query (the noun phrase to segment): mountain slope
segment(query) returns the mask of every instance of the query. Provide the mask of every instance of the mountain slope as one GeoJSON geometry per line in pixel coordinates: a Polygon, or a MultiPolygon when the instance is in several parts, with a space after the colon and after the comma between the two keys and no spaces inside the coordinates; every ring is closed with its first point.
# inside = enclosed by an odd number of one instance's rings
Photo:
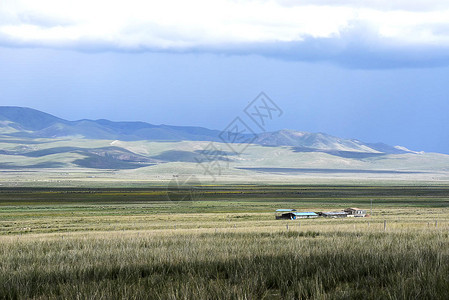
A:
{"type": "Polygon", "coordinates": [[[57,123],[68,123],[64,120],[43,112],[29,108],[9,106],[0,106],[0,121],[9,121],[11,127],[20,130],[25,130],[36,131],[44,129],[53,125],[57,123]]]}
{"type": "Polygon", "coordinates": [[[312,133],[289,130],[280,130],[282,131],[264,133],[260,134],[255,143],[266,146],[293,146],[298,148],[298,150],[302,148],[305,150],[309,149],[320,150],[324,150],[360,152],[374,153],[385,152],[383,151],[379,151],[357,140],[349,140],[336,137],[323,133],[312,133]]]}

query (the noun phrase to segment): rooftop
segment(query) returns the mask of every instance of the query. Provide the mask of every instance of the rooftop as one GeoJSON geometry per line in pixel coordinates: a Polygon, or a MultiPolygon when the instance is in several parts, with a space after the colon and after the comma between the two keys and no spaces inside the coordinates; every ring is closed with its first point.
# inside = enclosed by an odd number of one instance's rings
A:
{"type": "Polygon", "coordinates": [[[299,216],[306,216],[304,215],[311,216],[319,216],[314,212],[293,212],[294,215],[299,216]]]}

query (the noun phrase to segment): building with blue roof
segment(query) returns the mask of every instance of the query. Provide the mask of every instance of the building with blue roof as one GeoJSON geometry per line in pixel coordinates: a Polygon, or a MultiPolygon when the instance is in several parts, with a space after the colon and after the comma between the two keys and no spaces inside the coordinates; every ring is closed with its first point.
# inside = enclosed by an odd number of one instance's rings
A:
{"type": "Polygon", "coordinates": [[[276,219],[288,219],[293,220],[298,219],[323,217],[332,218],[358,217],[365,217],[369,216],[364,209],[357,208],[348,208],[343,211],[333,212],[297,212],[296,209],[276,209],[276,219]]]}
{"type": "Polygon", "coordinates": [[[314,212],[293,212],[293,213],[296,217],[297,218],[315,218],[319,216],[319,215],[314,212]]]}
{"type": "Polygon", "coordinates": [[[289,212],[285,212],[280,215],[276,216],[276,219],[288,219],[293,220],[301,218],[301,219],[306,218],[317,218],[319,215],[314,212],[305,212],[287,211],[289,212]]]}

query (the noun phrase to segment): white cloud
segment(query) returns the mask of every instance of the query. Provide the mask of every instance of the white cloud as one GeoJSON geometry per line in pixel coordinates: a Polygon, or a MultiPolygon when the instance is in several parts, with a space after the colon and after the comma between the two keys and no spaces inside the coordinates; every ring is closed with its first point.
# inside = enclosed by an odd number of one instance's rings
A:
{"type": "MultiPolygon", "coordinates": [[[[441,0],[419,1],[356,0],[332,1],[327,0],[307,1],[303,0],[255,1],[231,0],[173,0],[155,1],[133,0],[122,1],[90,0],[3,0],[0,4],[0,44],[7,45],[73,48],[95,48],[115,50],[140,50],[197,51],[206,50],[221,51],[236,50],[241,53],[257,52],[258,45],[270,45],[291,43],[297,45],[310,40],[324,41],[331,40],[345,50],[349,44],[357,44],[357,39],[367,48],[429,47],[445,49],[449,47],[449,3],[441,0]]],[[[295,57],[295,52],[287,54],[295,57]]]]}

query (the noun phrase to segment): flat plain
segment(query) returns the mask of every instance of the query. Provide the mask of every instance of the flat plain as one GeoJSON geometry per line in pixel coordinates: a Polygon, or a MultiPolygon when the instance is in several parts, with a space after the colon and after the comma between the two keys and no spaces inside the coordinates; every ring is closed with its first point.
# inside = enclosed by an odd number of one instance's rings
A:
{"type": "Polygon", "coordinates": [[[182,189],[168,189],[162,185],[137,188],[1,188],[0,193],[0,299],[115,299],[344,299],[447,299],[449,288],[449,186],[430,186],[232,185],[211,185],[182,189]],[[274,211],[279,208],[294,208],[300,211],[338,211],[348,207],[359,207],[367,210],[371,217],[364,218],[275,220],[274,211]]]}

